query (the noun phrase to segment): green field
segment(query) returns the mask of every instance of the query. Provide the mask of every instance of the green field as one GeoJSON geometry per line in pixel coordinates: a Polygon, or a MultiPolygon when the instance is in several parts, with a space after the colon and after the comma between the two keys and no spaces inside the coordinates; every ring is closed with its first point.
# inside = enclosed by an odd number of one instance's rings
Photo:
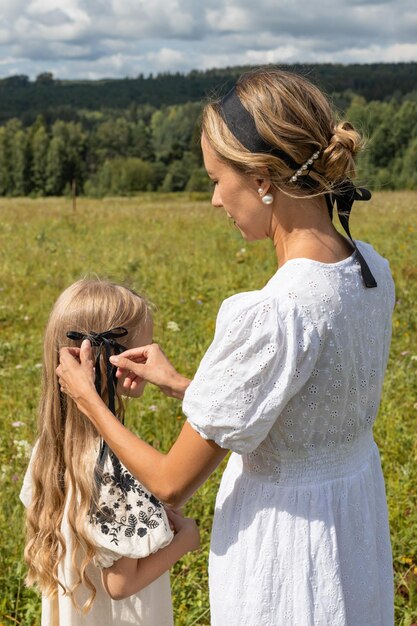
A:
{"type": "MultiPolygon", "coordinates": [[[[126,284],[145,294],[155,305],[155,340],[159,342],[180,371],[191,378],[213,334],[216,313],[222,300],[235,292],[260,288],[276,270],[276,260],[270,242],[245,243],[220,210],[211,208],[206,196],[145,194],[134,198],[93,200],[79,199],[75,212],[69,199],[1,199],[0,355],[1,408],[0,473],[2,504],[0,514],[0,626],[18,624],[29,626],[40,624],[40,602],[35,592],[24,587],[23,540],[23,508],[18,499],[29,447],[34,438],[39,388],[43,330],[52,304],[60,292],[76,279],[91,273],[126,284]]],[[[396,586],[396,625],[410,626],[417,621],[417,444],[416,434],[417,400],[417,342],[417,282],[416,233],[417,192],[376,192],[371,203],[355,205],[351,222],[354,237],[370,241],[390,262],[397,288],[392,348],[375,435],[381,451],[389,503],[396,586]]],[[[206,625],[210,623],[207,589],[207,556],[212,513],[221,467],[188,503],[187,513],[197,518],[202,532],[202,550],[184,558],[171,573],[177,626],[206,625]]],[[[148,387],[142,399],[129,404],[127,424],[152,444],[166,451],[182,426],[181,404],[148,387]]]]}

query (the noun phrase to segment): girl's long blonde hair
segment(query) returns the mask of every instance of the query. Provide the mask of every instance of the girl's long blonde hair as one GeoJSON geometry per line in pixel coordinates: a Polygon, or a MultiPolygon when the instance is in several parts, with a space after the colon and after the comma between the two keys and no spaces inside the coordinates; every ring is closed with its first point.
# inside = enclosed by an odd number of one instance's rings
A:
{"type": "MultiPolygon", "coordinates": [[[[28,565],[27,583],[38,587],[44,595],[53,596],[57,594],[58,585],[70,596],[74,604],[78,606],[75,595],[78,587],[83,584],[91,593],[82,608],[85,612],[92,606],[96,591],[86,569],[95,554],[95,547],[89,539],[86,529],[94,488],[92,453],[98,439],[98,433],[87,418],[81,414],[72,400],[60,391],[56,371],[59,361],[60,347],[78,344],[66,338],[66,332],[75,330],[87,334],[92,331],[101,332],[124,325],[129,334],[121,340],[128,347],[134,345],[135,340],[150,316],[150,309],[146,300],[128,288],[106,281],[90,279],[83,279],[73,284],[61,294],[54,306],[45,331],[44,344],[42,390],[38,415],[38,438],[32,473],[33,487],[32,500],[27,512],[26,525],[27,538],[25,550],[25,558],[28,565]],[[75,584],[69,590],[58,577],[58,567],[66,552],[66,541],[60,530],[68,493],[71,501],[67,503],[68,523],[71,530],[73,543],[72,563],[75,575],[75,584]]],[[[123,408],[119,400],[117,411],[119,417],[123,408]]]]}

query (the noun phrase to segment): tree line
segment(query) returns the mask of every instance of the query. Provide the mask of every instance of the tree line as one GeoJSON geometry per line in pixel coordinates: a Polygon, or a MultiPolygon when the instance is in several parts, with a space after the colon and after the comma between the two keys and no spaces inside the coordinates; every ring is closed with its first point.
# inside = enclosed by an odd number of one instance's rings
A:
{"type": "Polygon", "coordinates": [[[195,102],[156,110],[149,107],[121,112],[116,117],[110,113],[85,112],[77,122],[73,121],[56,120],[49,126],[41,115],[34,123],[26,128],[20,119],[9,119],[0,129],[0,196],[32,196],[62,195],[70,192],[75,183],[78,194],[97,195],[109,195],[130,194],[141,191],[160,191],[207,190],[208,179],[203,170],[199,140],[198,121],[201,105],[195,102]]]}
{"type": "MultiPolygon", "coordinates": [[[[48,72],[41,73],[33,82],[25,75],[12,76],[0,80],[0,124],[13,117],[21,119],[25,126],[33,124],[40,113],[50,120],[76,115],[79,110],[93,111],[106,109],[125,110],[131,106],[148,105],[156,108],[190,102],[200,102],[216,93],[223,92],[230,88],[240,74],[252,68],[246,66],[202,71],[194,70],[187,74],[169,73],[120,79],[84,80],[59,80],[48,72]]],[[[300,64],[275,66],[307,76],[327,93],[342,97],[347,90],[364,97],[366,101],[376,100],[381,101],[388,100],[394,95],[401,97],[417,88],[417,63],[398,63],[354,64],[349,65],[335,64],[300,64]]]]}
{"type": "MultiPolygon", "coordinates": [[[[16,117],[7,120],[0,128],[0,196],[39,196],[68,194],[75,185],[78,194],[102,196],[107,195],[133,194],[142,191],[208,191],[209,181],[204,171],[199,143],[199,119],[202,105],[201,101],[158,106],[131,104],[126,110],[99,109],[95,110],[81,109],[70,115],[54,116],[38,115],[30,125],[16,117]]],[[[341,94],[334,94],[335,107],[344,109],[343,116],[353,122],[366,137],[367,147],[359,161],[359,178],[374,189],[417,189],[417,91],[404,94],[397,93],[389,99],[367,101],[366,98],[347,89],[341,94]]]]}

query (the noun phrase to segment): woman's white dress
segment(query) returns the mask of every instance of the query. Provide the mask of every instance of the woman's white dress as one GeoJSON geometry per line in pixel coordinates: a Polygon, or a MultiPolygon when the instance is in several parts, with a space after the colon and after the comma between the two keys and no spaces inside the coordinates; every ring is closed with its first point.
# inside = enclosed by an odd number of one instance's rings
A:
{"type": "Polygon", "coordinates": [[[209,563],[212,626],[393,626],[393,571],[385,490],[378,449],[371,432],[378,409],[391,338],[391,318],[395,297],[389,265],[368,243],[356,242],[378,282],[377,288],[365,289],[355,255],[332,265],[305,259],[292,259],[279,269],[262,290],[237,294],[224,301],[217,318],[215,337],[185,395],[183,409],[190,423],[201,435],[232,451],[217,497],[209,563]]]}
{"type": "MultiPolygon", "coordinates": [[[[42,626],[174,626],[169,571],[138,593],[119,601],[112,600],[103,587],[101,579],[101,569],[109,567],[121,557],[144,558],[169,544],[173,537],[165,511],[162,506],[128,471],[117,459],[112,464],[109,456],[104,467],[103,483],[100,494],[100,510],[84,523],[96,550],[95,560],[87,566],[87,573],[96,588],[96,594],[91,610],[85,614],[76,609],[69,596],[58,586],[55,598],[42,596],[42,626]]],[[[61,529],[66,545],[66,553],[58,568],[58,578],[67,588],[71,588],[76,579],[72,561],[73,535],[68,522],[68,509],[70,502],[70,493],[68,493],[61,529]]],[[[36,444],[23,482],[20,498],[27,508],[32,499],[32,467],[36,449],[36,444]]],[[[82,585],[75,594],[78,602],[81,606],[91,595],[82,585]]],[[[91,475],[93,480],[93,471],[98,449],[92,450],[91,465],[91,475]]]]}

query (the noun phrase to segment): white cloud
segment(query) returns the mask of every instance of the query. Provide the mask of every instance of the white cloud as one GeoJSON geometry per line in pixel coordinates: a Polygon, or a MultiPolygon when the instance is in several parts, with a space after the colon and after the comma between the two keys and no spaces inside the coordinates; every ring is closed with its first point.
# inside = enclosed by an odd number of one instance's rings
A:
{"type": "Polygon", "coordinates": [[[235,6],[225,5],[227,6],[212,10],[207,9],[206,14],[206,24],[214,31],[225,32],[223,31],[239,32],[251,30],[250,12],[239,6],[235,6]]]}
{"type": "Polygon", "coordinates": [[[152,63],[152,65],[159,69],[163,70],[167,67],[177,67],[183,64],[185,60],[183,53],[177,50],[168,48],[163,48],[155,52],[150,52],[146,54],[146,60],[152,63]]]}
{"type": "Polygon", "coordinates": [[[28,4],[27,15],[35,17],[44,15],[53,14],[62,15],[65,20],[65,15],[71,20],[75,22],[82,23],[80,22],[88,23],[90,20],[88,12],[80,8],[79,3],[75,0],[66,0],[65,3],[55,0],[34,0],[28,4]]]}
{"type": "Polygon", "coordinates": [[[415,61],[417,58],[417,43],[415,44],[397,44],[384,48],[381,46],[374,45],[368,48],[355,49],[351,50],[352,62],[361,63],[392,62],[406,62],[415,61]]]}
{"type": "Polygon", "coordinates": [[[416,60],[417,5],[414,0],[324,0],[314,4],[309,0],[221,0],[207,0],[204,4],[189,0],[65,0],[0,0],[0,62],[3,74],[25,73],[33,77],[39,72],[50,71],[62,78],[136,75],[142,72],[179,71],[239,64],[259,64],[271,62],[389,62],[416,60]]]}

